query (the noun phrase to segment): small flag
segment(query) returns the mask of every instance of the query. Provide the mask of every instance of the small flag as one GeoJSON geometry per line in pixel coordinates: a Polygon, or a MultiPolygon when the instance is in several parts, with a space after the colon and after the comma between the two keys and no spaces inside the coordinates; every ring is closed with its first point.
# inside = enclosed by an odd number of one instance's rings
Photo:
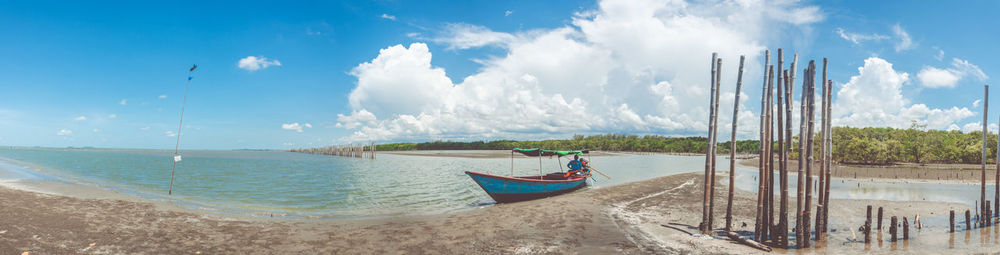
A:
{"type": "Polygon", "coordinates": [[[182,159],[181,155],[175,155],[174,158],[174,162],[180,162],[182,159]]]}
{"type": "Polygon", "coordinates": [[[196,64],[192,66],[189,70],[190,71],[192,71],[196,69],[197,67],[197,65],[196,64]]]}

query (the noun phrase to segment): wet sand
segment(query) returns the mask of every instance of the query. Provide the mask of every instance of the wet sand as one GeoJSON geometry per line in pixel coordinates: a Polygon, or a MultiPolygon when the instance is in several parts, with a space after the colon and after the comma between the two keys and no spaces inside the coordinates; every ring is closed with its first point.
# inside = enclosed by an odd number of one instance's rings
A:
{"type": "MultiPolygon", "coordinates": [[[[970,183],[979,184],[981,180],[981,165],[975,164],[923,164],[902,163],[891,165],[882,166],[874,165],[861,165],[833,164],[831,175],[836,178],[854,179],[865,181],[890,182],[924,182],[947,183],[970,183]]],[[[989,186],[995,182],[996,165],[986,165],[986,181],[989,186]]],[[[756,168],[759,162],[755,159],[740,160],[738,164],[756,168]]],[[[789,160],[789,171],[797,171],[798,160],[789,160]]],[[[813,171],[819,170],[819,164],[814,164],[813,171]]]]}
{"type": "MultiPolygon", "coordinates": [[[[365,220],[303,220],[237,217],[181,209],[160,203],[112,198],[83,198],[33,192],[1,187],[0,228],[0,253],[64,254],[69,253],[122,253],[173,254],[182,253],[227,254],[318,253],[359,254],[530,254],[545,253],[622,254],[680,253],[689,254],[757,254],[761,251],[725,239],[694,234],[701,218],[702,176],[696,173],[669,176],[599,189],[587,189],[556,197],[512,204],[490,205],[458,213],[365,220]]],[[[833,200],[831,244],[813,251],[819,253],[863,253],[866,247],[858,243],[842,243],[863,220],[866,203],[886,207],[885,215],[922,215],[925,222],[940,220],[933,218],[951,209],[964,211],[968,206],[952,203],[833,200]]],[[[918,253],[935,253],[947,251],[947,233],[938,225],[926,228],[906,244],[908,251],[918,253]]],[[[733,206],[735,231],[752,231],[756,196],[749,192],[737,191],[733,206]]],[[[967,253],[996,251],[995,237],[983,239],[983,234],[974,234],[970,245],[959,236],[954,252],[967,253]]],[[[721,228],[725,221],[725,187],[717,183],[715,206],[715,227],[721,228]]],[[[869,252],[884,253],[893,251],[887,241],[884,247],[868,247],[869,252]]]]}

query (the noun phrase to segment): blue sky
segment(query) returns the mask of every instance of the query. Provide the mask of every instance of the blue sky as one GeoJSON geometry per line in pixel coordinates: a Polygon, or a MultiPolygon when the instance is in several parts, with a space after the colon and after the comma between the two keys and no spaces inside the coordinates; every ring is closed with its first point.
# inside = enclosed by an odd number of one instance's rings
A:
{"type": "MultiPolygon", "coordinates": [[[[740,137],[755,138],[764,50],[781,47],[799,54],[800,68],[810,59],[830,58],[829,77],[835,84],[835,125],[908,127],[911,121],[926,123],[929,128],[971,130],[980,125],[982,88],[1000,68],[993,45],[1000,35],[988,31],[1000,23],[990,16],[1000,9],[998,2],[985,1],[944,4],[933,1],[829,1],[701,1],[682,4],[653,1],[535,1],[417,2],[395,1],[274,3],[130,2],[90,3],[25,1],[0,3],[0,54],[6,59],[0,62],[0,144],[24,146],[80,146],[170,149],[174,143],[188,66],[197,63],[182,131],[182,148],[218,149],[314,147],[354,141],[400,141],[564,138],[572,134],[621,133],[677,135],[704,135],[707,90],[710,52],[719,52],[724,60],[723,95],[720,122],[726,130],[731,120],[736,61],[741,54],[748,57],[740,117],[740,137]]],[[[993,104],[991,122],[995,125],[1000,108],[993,104]]]]}

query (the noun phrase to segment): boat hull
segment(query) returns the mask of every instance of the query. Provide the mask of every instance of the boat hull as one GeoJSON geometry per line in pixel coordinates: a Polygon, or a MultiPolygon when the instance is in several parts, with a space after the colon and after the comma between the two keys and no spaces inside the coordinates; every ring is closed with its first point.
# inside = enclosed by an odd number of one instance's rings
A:
{"type": "Polygon", "coordinates": [[[517,177],[498,176],[489,174],[466,171],[466,174],[470,176],[480,187],[498,203],[505,203],[522,201],[542,198],[566,193],[586,186],[586,178],[590,175],[580,176],[575,176],[567,179],[562,177],[561,174],[551,174],[539,179],[539,176],[517,177]]]}

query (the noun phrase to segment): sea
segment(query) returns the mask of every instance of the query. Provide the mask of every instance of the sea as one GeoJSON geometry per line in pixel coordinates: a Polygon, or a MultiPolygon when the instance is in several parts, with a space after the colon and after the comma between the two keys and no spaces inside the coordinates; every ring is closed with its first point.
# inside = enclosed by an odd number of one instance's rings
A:
{"type": "MultiPolygon", "coordinates": [[[[344,157],[277,151],[225,150],[181,150],[182,161],[177,163],[171,188],[172,150],[125,149],[3,147],[0,151],[0,181],[11,183],[54,182],[86,186],[142,198],[167,202],[189,208],[237,215],[300,218],[370,218],[449,213],[493,205],[493,200],[466,175],[465,170],[502,175],[532,175],[564,171],[566,158],[528,158],[524,157],[476,158],[381,153],[374,159],[344,157]]],[[[684,156],[657,154],[614,154],[609,156],[590,156],[591,165],[610,176],[594,175],[585,189],[596,189],[675,174],[704,171],[705,156],[684,156]]],[[[878,200],[959,202],[973,205],[979,193],[979,185],[955,183],[951,184],[911,182],[862,182],[847,180],[835,180],[831,187],[832,199],[874,199],[878,200]]],[[[756,192],[757,168],[738,165],[735,180],[737,189],[756,192]]],[[[718,156],[717,174],[724,175],[730,170],[728,156],[718,156]]],[[[793,184],[796,177],[790,173],[793,184]]],[[[987,192],[992,194],[992,185],[987,192]]]]}

